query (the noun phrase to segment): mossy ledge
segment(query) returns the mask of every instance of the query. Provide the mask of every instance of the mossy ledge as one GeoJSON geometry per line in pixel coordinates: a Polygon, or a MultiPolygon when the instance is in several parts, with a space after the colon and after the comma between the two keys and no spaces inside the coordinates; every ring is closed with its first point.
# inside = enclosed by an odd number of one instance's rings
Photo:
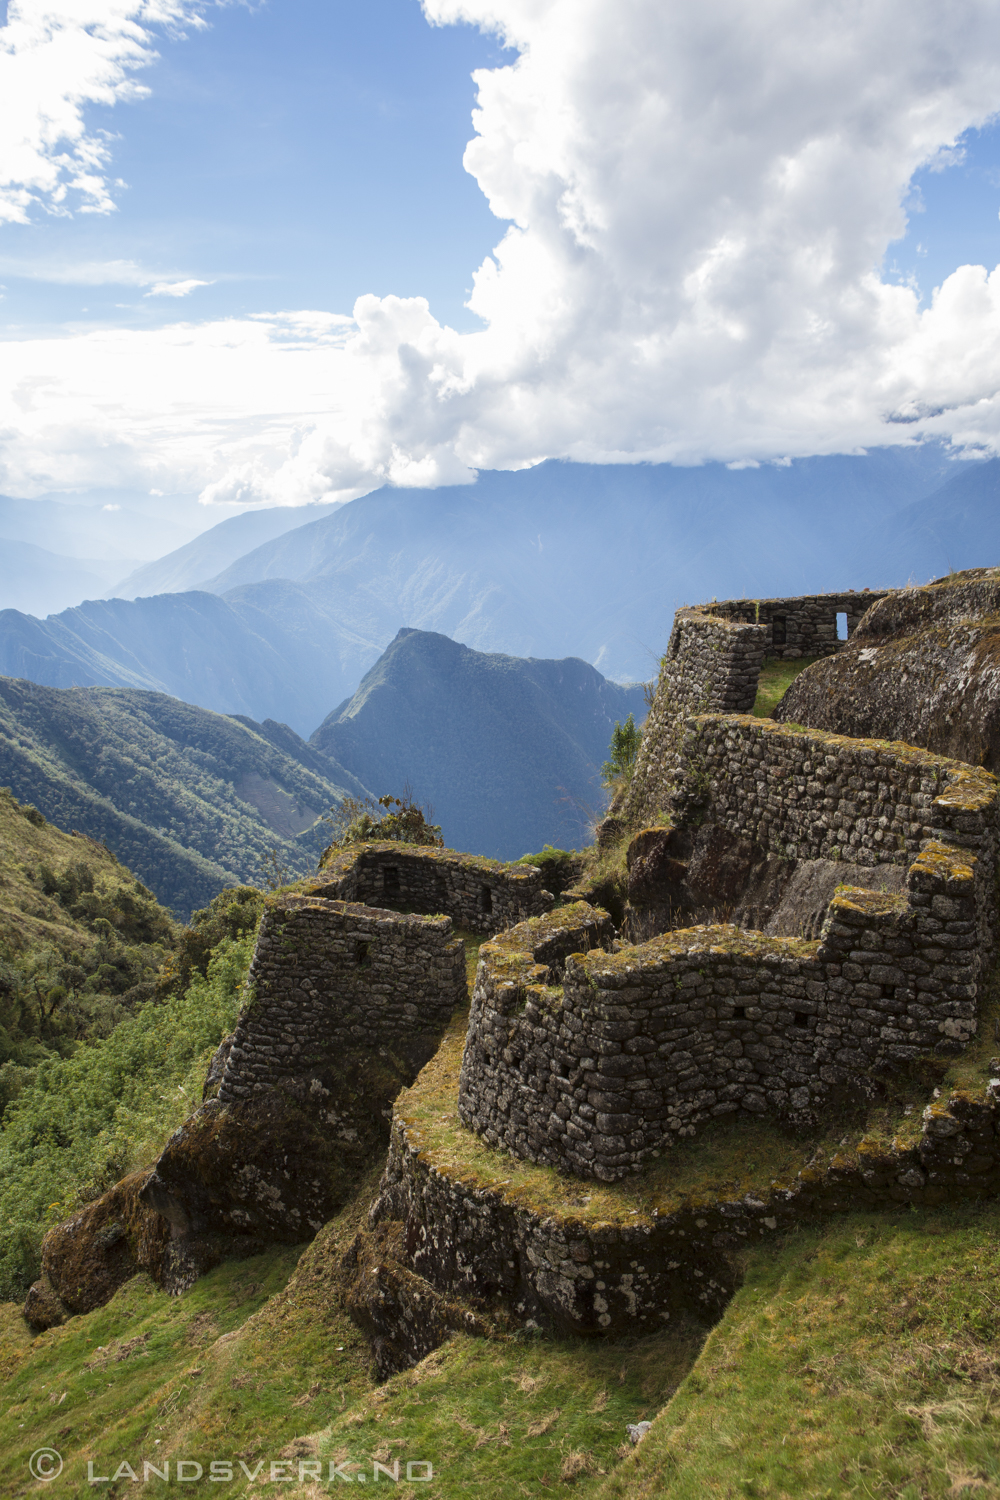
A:
{"type": "Polygon", "coordinates": [[[741,1252],[750,1244],[776,1236],[796,1222],[851,1210],[939,1204],[992,1197],[1000,1190],[1000,1142],[997,1138],[1000,1080],[981,1088],[957,1089],[928,1105],[908,1138],[864,1135],[842,1149],[833,1141],[790,1139],[765,1120],[722,1120],[704,1140],[682,1142],[625,1183],[583,1183],[491,1148],[461,1125],[456,1104],[466,1019],[458,1015],[434,1058],[396,1102],[387,1168],[369,1220],[370,1228],[399,1222],[408,1266],[439,1292],[485,1312],[505,1305],[529,1325],[596,1334],[657,1327],[685,1315],[716,1319],[741,1279],[741,1252]]]}

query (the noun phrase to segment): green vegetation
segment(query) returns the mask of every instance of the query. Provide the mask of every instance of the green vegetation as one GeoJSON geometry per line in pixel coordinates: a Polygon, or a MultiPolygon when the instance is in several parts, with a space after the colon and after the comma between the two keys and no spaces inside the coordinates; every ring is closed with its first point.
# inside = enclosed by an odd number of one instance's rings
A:
{"type": "Polygon", "coordinates": [[[142,1004],[134,1014],[122,1017],[110,1035],[81,1046],[68,1057],[50,1057],[37,1066],[6,1109],[0,1134],[0,1298],[21,1298],[38,1274],[41,1241],[45,1228],[68,1217],[76,1207],[99,1196],[129,1171],[153,1162],[173,1129],[198,1105],[210,1055],[235,1022],[242,983],[252,954],[253,929],[240,938],[223,937],[213,950],[205,976],[191,963],[188,987],[142,1004]]]}
{"type": "MultiPolygon", "coordinates": [[[[214,1459],[232,1462],[235,1482],[211,1487],[232,1495],[269,1494],[270,1462],[290,1461],[289,1476],[296,1476],[299,1461],[341,1464],[344,1474],[373,1473],[372,1463],[401,1461],[401,1482],[391,1492],[414,1500],[423,1495],[532,1496],[567,1487],[588,1495],[619,1462],[626,1423],[652,1419],[691,1368],[705,1331],[686,1326],[639,1341],[512,1337],[488,1341],[456,1336],[417,1366],[377,1388],[370,1374],[368,1344],[341,1309],[338,1261],[361,1224],[377,1182],[374,1173],[353,1203],[327,1225],[305,1253],[285,1248],[215,1269],[180,1299],[168,1297],[142,1275],[125,1285],[105,1308],[31,1339],[13,1307],[0,1316],[0,1372],[7,1394],[0,1420],[0,1489],[18,1494],[26,1482],[28,1456],[41,1445],[55,1446],[67,1461],[57,1492],[74,1500],[93,1491],[86,1478],[89,1460],[96,1475],[112,1475],[124,1459],[142,1476],[142,1464],[194,1459],[207,1471],[195,1494],[209,1490],[208,1465],[214,1459]],[[405,1483],[405,1465],[414,1459],[433,1463],[434,1484],[405,1483]],[[256,1483],[247,1479],[240,1458],[252,1474],[264,1460],[256,1483]]],[[[329,1492],[306,1484],[284,1486],[296,1498],[329,1492]]]]}
{"type": "Polygon", "coordinates": [[[50,1057],[68,1056],[81,1041],[109,1035],[117,1023],[155,993],[158,971],[178,940],[176,926],[147,890],[102,846],[80,835],[68,835],[49,824],[36,808],[21,806],[5,787],[0,790],[0,1113],[33,1076],[33,1069],[50,1057]]]}
{"type": "Polygon", "coordinates": [[[105,688],[57,689],[0,677],[0,782],[8,783],[18,799],[36,804],[48,818],[103,842],[181,919],[207,904],[222,887],[256,881],[276,854],[291,878],[311,872],[326,839],[321,814],[347,792],[364,794],[357,782],[283,726],[227,717],[157,693],[105,688]]]}
{"type": "Polygon", "coordinates": [[[617,792],[630,782],[635,766],[641,741],[641,730],[635,725],[633,716],[630,712],[624,724],[616,721],[609,746],[609,756],[602,766],[602,781],[604,786],[617,792]]]}
{"type": "Polygon", "coordinates": [[[997,1339],[1000,1334],[1000,1216],[992,1204],[937,1212],[911,1210],[883,1216],[855,1214],[826,1227],[798,1230],[780,1247],[757,1247],[749,1253],[744,1283],[708,1340],[695,1367],[638,1449],[597,1492],[602,1500],[628,1496],[628,1500],[694,1500],[732,1496],[899,1497],[904,1500],[1000,1495],[997,1339]]]}
{"type": "Polygon", "coordinates": [[[541,870],[545,889],[558,897],[571,885],[579,879],[586,865],[589,852],[581,853],[559,849],[547,844],[539,853],[524,855],[513,863],[534,866],[541,870]]]}
{"type": "Polygon", "coordinates": [[[352,844],[375,841],[388,841],[444,848],[440,825],[432,825],[433,809],[422,807],[414,801],[411,789],[405,788],[402,799],[387,793],[379,798],[367,797],[363,799],[347,797],[323,820],[332,826],[333,835],[331,847],[338,850],[352,844]]]}
{"type": "Polygon", "coordinates": [[[768,718],[799,673],[821,658],[809,657],[803,657],[795,659],[766,659],[758,681],[758,692],[752,711],[754,716],[768,718]]]}

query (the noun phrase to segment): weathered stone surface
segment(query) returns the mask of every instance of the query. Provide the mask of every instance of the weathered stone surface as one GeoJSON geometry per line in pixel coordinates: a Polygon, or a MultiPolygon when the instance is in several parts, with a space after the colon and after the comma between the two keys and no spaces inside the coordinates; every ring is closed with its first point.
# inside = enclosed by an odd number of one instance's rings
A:
{"type": "Polygon", "coordinates": [[[447,1021],[466,998],[464,945],[453,937],[451,918],[399,914],[313,896],[284,895],[268,901],[248,977],[247,996],[233,1036],[215,1055],[209,1077],[226,1056],[215,1099],[210,1099],[173,1134],[143,1190],[142,1199],[170,1222],[176,1239],[198,1241],[209,1235],[246,1235],[293,1243],[310,1238],[339,1207],[363,1167],[386,1145],[392,1101],[433,1054],[447,1021]]]}
{"type": "MultiPolygon", "coordinates": [[[[925,1113],[921,1137],[914,1145],[862,1141],[854,1152],[811,1163],[788,1182],[774,1182],[766,1192],[733,1198],[701,1190],[672,1213],[624,1212],[615,1222],[596,1222],[532,1208],[522,1188],[510,1197],[502,1186],[485,1186],[443,1164],[397,1112],[386,1171],[368,1223],[385,1228],[396,1258],[446,1297],[458,1298],[476,1308],[507,1306],[526,1325],[597,1334],[657,1327],[679,1314],[716,1318],[739,1282],[740,1249],[751,1242],[769,1238],[794,1223],[854,1209],[889,1208],[906,1203],[931,1206],[995,1195],[1000,1187],[1000,1142],[996,1133],[999,1085],[984,1097],[961,1092],[936,1102],[925,1113]]],[[[389,1298],[378,1335],[405,1352],[410,1335],[403,1299],[389,1298]]],[[[412,1356],[428,1352],[422,1342],[412,1356]]]]}
{"type": "Polygon", "coordinates": [[[320,874],[301,887],[307,894],[411,912],[448,914],[460,928],[491,935],[529,917],[547,912],[553,905],[553,896],[543,888],[541,872],[536,867],[505,864],[485,857],[463,854],[452,850],[386,842],[373,842],[342,849],[331,848],[323,857],[320,874]]]}
{"type": "Polygon", "coordinates": [[[832,656],[842,649],[846,642],[838,640],[837,615],[844,614],[848,639],[853,635],[871,606],[894,591],[865,589],[860,591],[780,598],[716,601],[699,607],[704,614],[736,622],[755,623],[766,629],[765,655],[777,659],[793,659],[805,656],[832,656]]]}
{"type": "Polygon", "coordinates": [[[42,1277],[30,1290],[24,1311],[25,1318],[36,1327],[50,1327],[65,1316],[88,1312],[104,1304],[120,1286],[142,1269],[159,1281],[163,1280],[170,1236],[168,1224],[142,1202],[141,1191],[150,1173],[140,1171],[125,1178],[99,1198],[47,1233],[42,1246],[42,1277]]]}
{"type": "Polygon", "coordinates": [[[1000,569],[979,569],[957,574],[925,587],[897,591],[874,605],[844,650],[833,659],[817,663],[797,677],[776,710],[776,718],[859,737],[902,739],[939,753],[1000,772],[1000,569]]]}
{"type": "Polygon", "coordinates": [[[387,1220],[359,1233],[343,1257],[340,1268],[345,1287],[344,1305],[353,1322],[369,1337],[372,1348],[377,1379],[384,1380],[398,1371],[414,1366],[454,1331],[485,1337],[490,1331],[489,1322],[470,1308],[448,1298],[409,1265],[406,1254],[406,1229],[402,1223],[387,1220]]]}
{"type": "Polygon", "coordinates": [[[646,830],[636,858],[664,867],[687,824],[702,818],[704,885],[735,889],[756,858],[816,859],[848,851],[874,871],[888,867],[895,892],[844,887],[828,903],[818,943],[771,937],[721,924],[674,929],[635,947],[569,955],[559,989],[537,970],[530,923],[482,947],[461,1080],[459,1115],[491,1145],[583,1177],[613,1180],[637,1169],[648,1153],[709,1117],[741,1109],[809,1125],[836,1099],[863,1101],[876,1091],[878,1074],[927,1052],[959,1052],[975,1034],[977,987],[995,952],[998,783],[989,773],[908,747],[791,730],[747,716],[703,716],[686,721],[684,776],[699,787],[698,799],[683,800],[679,838],[646,830]]]}

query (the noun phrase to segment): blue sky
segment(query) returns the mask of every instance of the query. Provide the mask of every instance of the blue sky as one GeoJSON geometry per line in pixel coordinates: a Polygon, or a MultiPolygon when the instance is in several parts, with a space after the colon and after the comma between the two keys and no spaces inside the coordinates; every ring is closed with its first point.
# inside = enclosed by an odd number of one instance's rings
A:
{"type": "Polygon", "coordinates": [[[481,468],[517,468],[550,456],[598,462],[762,463],[934,437],[970,457],[1000,448],[1000,38],[994,0],[968,0],[945,24],[932,0],[767,0],[703,0],[372,0],[363,6],[338,0],[10,0],[0,53],[0,490],[26,496],[62,489],[198,496],[209,506],[291,504],[356,495],[383,483],[418,487],[465,482],[481,468]]]}
{"type": "Polygon", "coordinates": [[[906,200],[909,220],[905,236],[891,245],[883,263],[885,274],[915,278],[925,299],[960,265],[970,263],[994,267],[1000,260],[1000,127],[994,124],[979,130],[969,130],[961,139],[957,162],[936,171],[925,168],[914,174],[913,189],[906,200]]]}
{"type": "Polygon", "coordinates": [[[142,296],[142,289],[114,284],[81,288],[40,279],[49,270],[71,275],[73,267],[128,261],[171,278],[211,281],[188,296],[183,313],[203,317],[246,314],[276,307],[350,309],[361,293],[427,296],[438,316],[457,327],[479,326],[464,308],[473,272],[498,239],[498,225],[476,183],[461,166],[475,93],[471,72],[501,59],[499,44],[469,25],[430,27],[415,0],[274,0],[252,10],[241,4],[211,10],[207,29],[176,40],[158,38],[159,57],[140,75],[150,97],[87,111],[91,126],[113,133],[113,174],[126,182],[112,215],[33,216],[31,224],[7,226],[0,237],[5,322],[10,329],[29,330],[83,318],[156,324],[177,315],[176,299],[142,296]]]}

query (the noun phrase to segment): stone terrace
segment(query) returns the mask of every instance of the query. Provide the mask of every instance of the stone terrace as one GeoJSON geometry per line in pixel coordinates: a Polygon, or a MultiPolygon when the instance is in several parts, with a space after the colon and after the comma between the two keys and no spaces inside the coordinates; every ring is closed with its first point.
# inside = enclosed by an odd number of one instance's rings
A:
{"type": "Polygon", "coordinates": [[[499,861],[440,848],[375,841],[329,852],[318,875],[299,887],[309,894],[335,900],[364,903],[388,909],[447,914],[463,929],[490,935],[552,908],[553,896],[543,889],[541,872],[534,867],[504,864],[499,861]]]}
{"type": "Polygon", "coordinates": [[[489,1142],[528,1159],[608,1181],[627,1174],[674,1132],[690,1133],[699,1121],[740,1108],[806,1124],[835,1096],[864,1096],[872,1074],[930,1051],[960,1051],[976,1030],[976,996],[983,968],[993,962],[998,783],[989,773],[906,746],[857,741],[736,717],[706,716],[686,722],[687,816],[707,817],[791,859],[835,856],[842,848],[857,862],[907,864],[906,894],[897,896],[843,887],[832,901],[819,943],[773,938],[725,926],[682,929],[617,952],[570,953],[558,989],[536,957],[548,922],[524,925],[482,948],[462,1072],[460,1115],[489,1142]]]}

